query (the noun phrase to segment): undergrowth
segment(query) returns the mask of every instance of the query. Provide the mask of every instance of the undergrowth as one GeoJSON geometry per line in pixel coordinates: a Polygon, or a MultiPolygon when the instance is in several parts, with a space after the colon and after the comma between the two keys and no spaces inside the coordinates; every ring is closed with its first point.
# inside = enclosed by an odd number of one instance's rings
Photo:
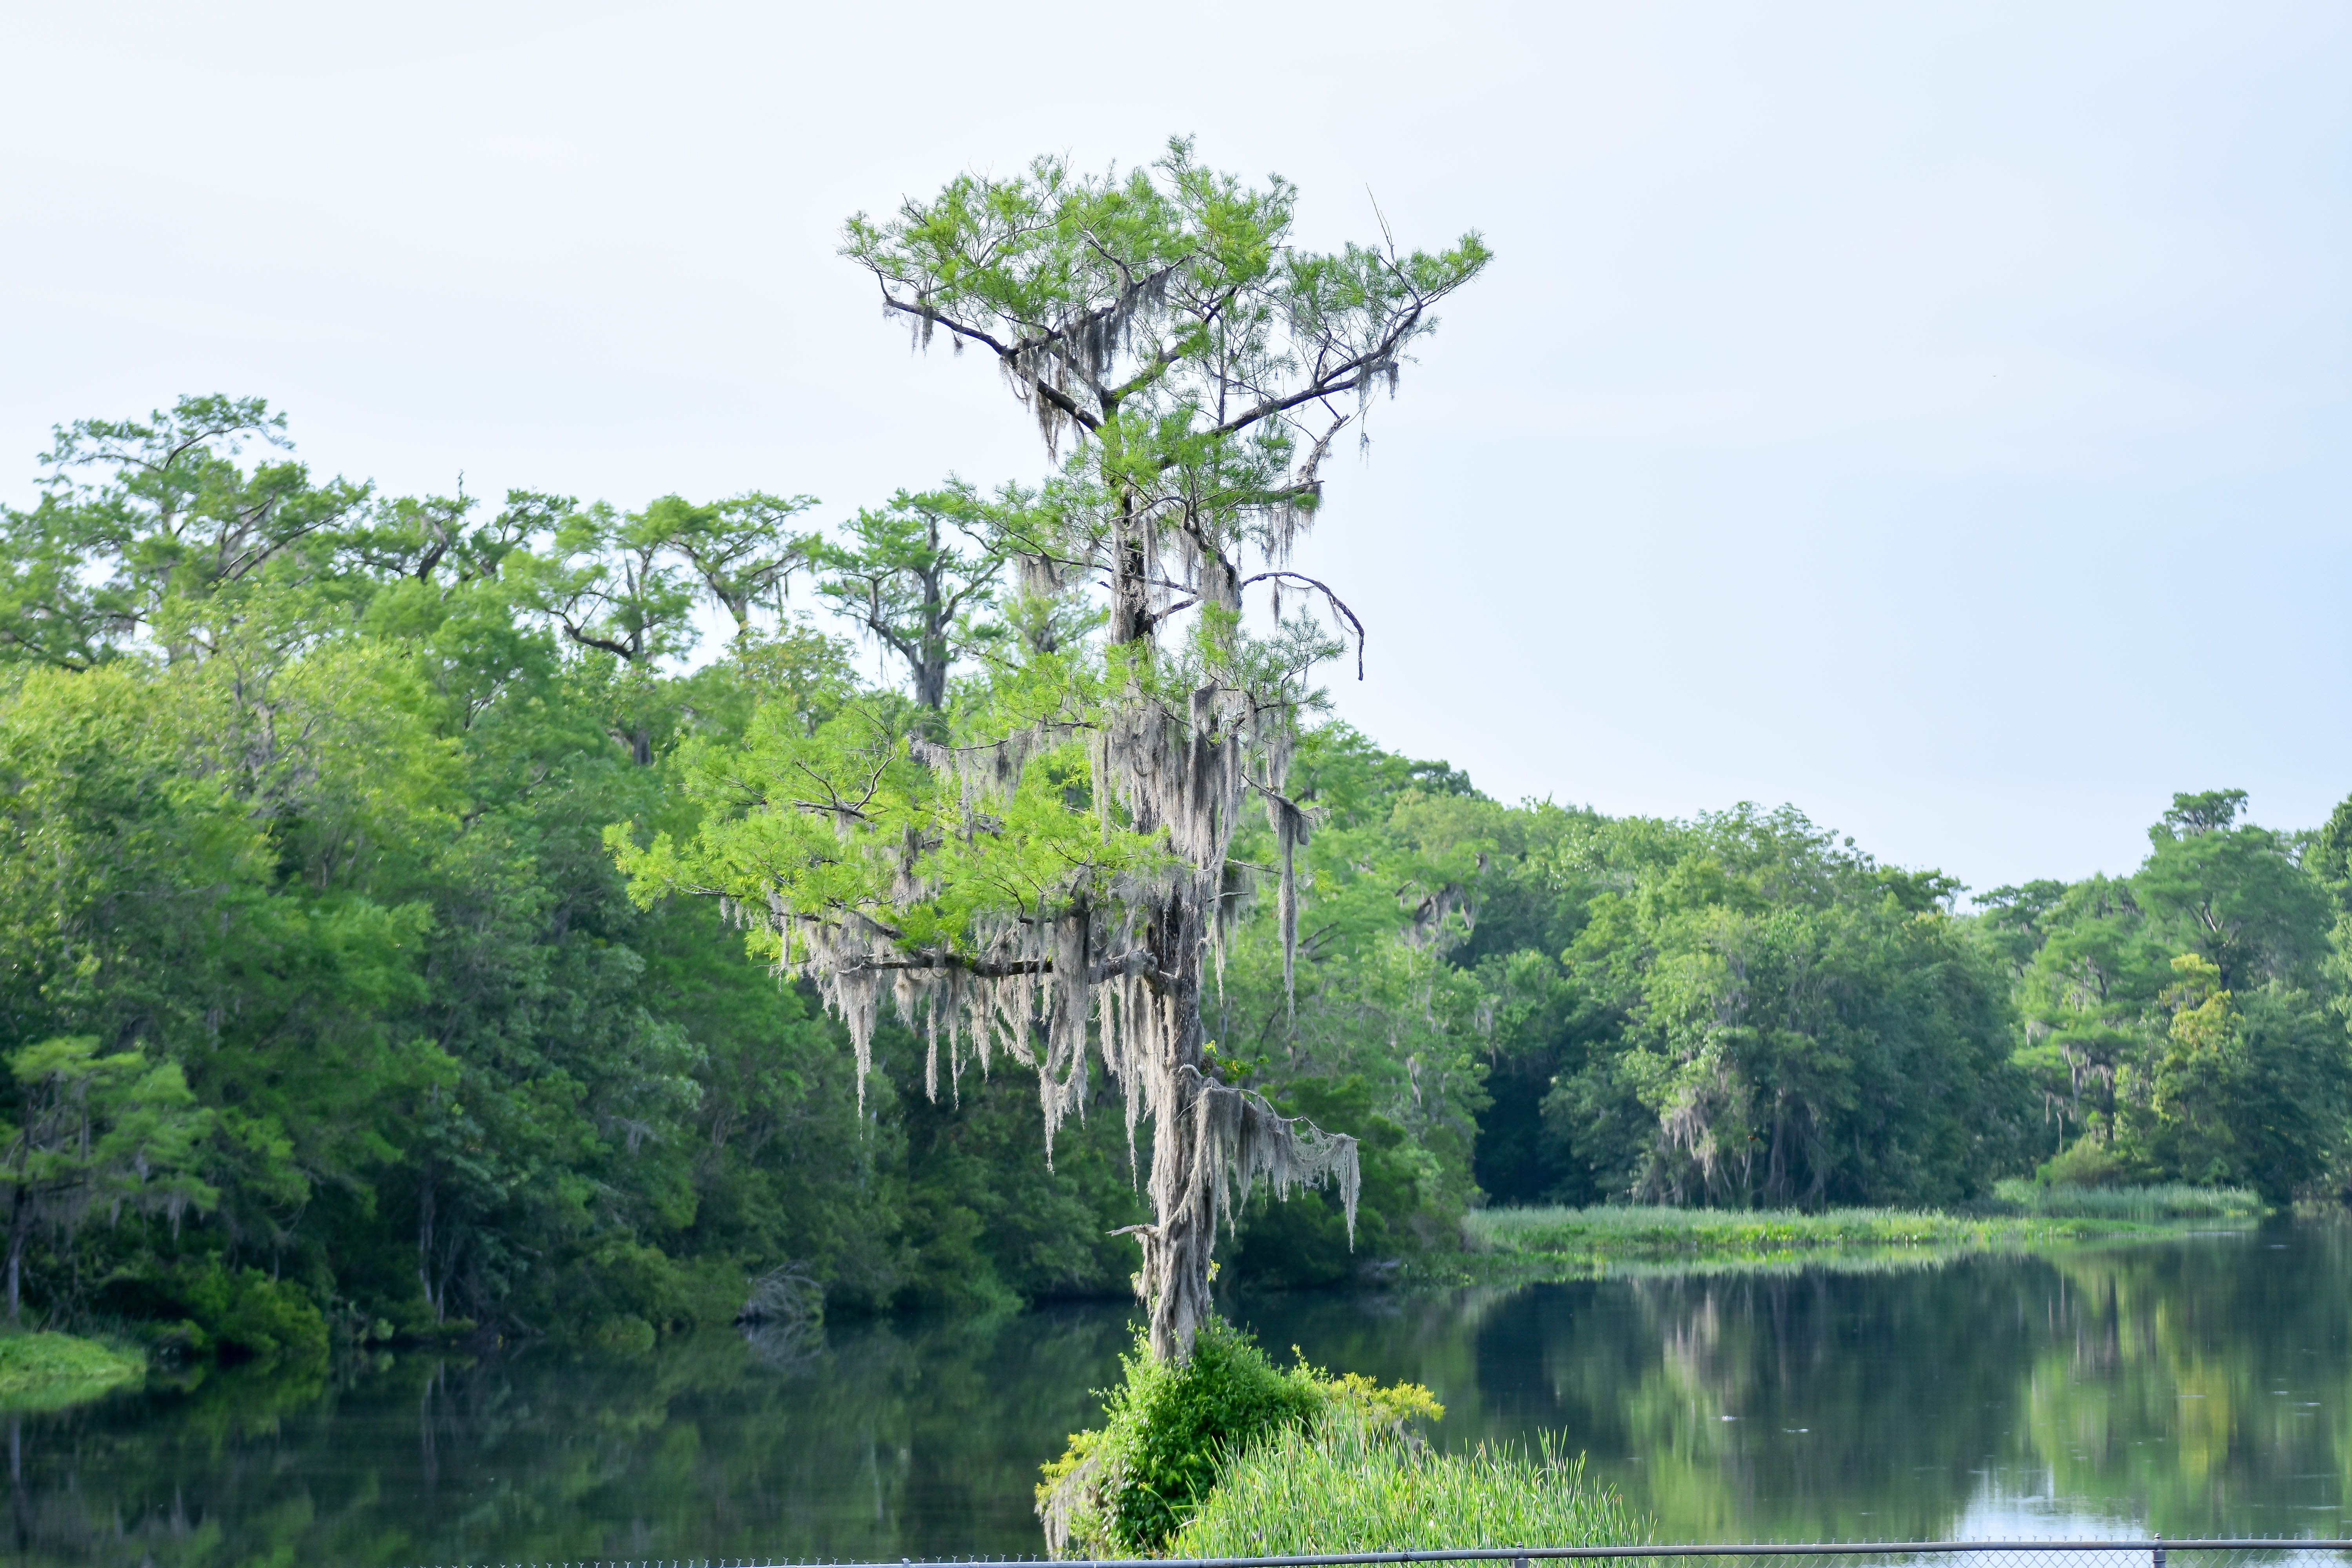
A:
{"type": "Polygon", "coordinates": [[[1154,1360],[1143,1334],[1122,1362],[1122,1383],[1105,1394],[1105,1425],[1073,1436],[1064,1456],[1045,1466],[1036,1507],[1053,1555],[1097,1558],[1159,1552],[1215,1485],[1222,1466],[1281,1433],[1320,1429],[1336,1420],[1403,1442],[1412,1421],[1444,1415],[1429,1390],[1409,1383],[1384,1386],[1355,1374],[1335,1376],[1300,1363],[1279,1370],[1246,1332],[1214,1318],[1199,1330],[1188,1358],[1174,1363],[1154,1360]]]}
{"type": "Polygon", "coordinates": [[[2086,1186],[2069,1184],[2043,1184],[2017,1178],[1997,1184],[1996,1199],[2001,1208],[2022,1215],[2148,1221],[2210,1219],[2240,1220],[2259,1217],[2267,1206],[2257,1194],[2245,1188],[2202,1187],[2176,1183],[2149,1185],[2086,1186]]]}
{"type": "Polygon", "coordinates": [[[1693,1209],[1650,1205],[1488,1209],[1473,1212],[1464,1218],[1465,1239],[1471,1251],[1559,1258],[1638,1259],[1698,1255],[1756,1256],[1817,1248],[1960,1247],[2087,1239],[2189,1220],[2247,1223],[2260,1217],[2264,1205],[2249,1191],[2171,1185],[2150,1187],[2082,1187],[2005,1181],[1991,1200],[1969,1212],[1861,1208],[1822,1211],[1693,1209]]]}
{"type": "Polygon", "coordinates": [[[1341,1416],[1312,1426],[1286,1428],[1228,1461],[1201,1507],[1169,1542],[1167,1554],[1180,1559],[1484,1548],[1628,1544],[1646,1541],[1651,1528],[1615,1490],[1585,1481],[1581,1454],[1570,1459],[1547,1434],[1533,1456],[1510,1445],[1483,1446],[1467,1454],[1447,1455],[1391,1431],[1341,1416]]]}
{"type": "Polygon", "coordinates": [[[0,1332],[0,1410],[29,1411],[59,1408],[87,1400],[142,1377],[147,1368],[143,1357],[90,1340],[58,1332],[0,1332]]]}

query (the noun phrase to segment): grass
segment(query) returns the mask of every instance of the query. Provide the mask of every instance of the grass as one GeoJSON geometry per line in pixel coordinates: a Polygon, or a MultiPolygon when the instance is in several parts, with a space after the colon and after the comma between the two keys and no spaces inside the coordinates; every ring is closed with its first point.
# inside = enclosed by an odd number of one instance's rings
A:
{"type": "Polygon", "coordinates": [[[0,1410],[53,1410],[90,1399],[143,1377],[146,1368],[143,1357],[82,1338],[57,1332],[0,1334],[0,1410]]]}
{"type": "Polygon", "coordinates": [[[2156,1234],[2192,1222],[2251,1225],[2263,1211],[2259,1198],[2241,1190],[2181,1186],[2086,1188],[2001,1183],[1994,1200],[1972,1213],[1874,1208],[1756,1211],[1618,1205],[1586,1208],[1507,1208],[1474,1211],[1465,1218],[1465,1238],[1472,1254],[1485,1254],[1484,1273],[1522,1272],[1530,1268],[1583,1270],[1671,1261],[1759,1264],[1799,1258],[1860,1257],[1896,1250],[1943,1252],[2156,1234]]]}
{"type": "Polygon", "coordinates": [[[1167,1545],[1166,1555],[1179,1559],[1502,1547],[1634,1543],[1648,1539],[1650,1527],[1614,1490],[1586,1482],[1581,1456],[1567,1460],[1547,1436],[1534,1457],[1506,1444],[1447,1456],[1344,1420],[1288,1429],[1227,1462],[1204,1502],[1167,1545]]]}
{"type": "Polygon", "coordinates": [[[2174,1184],[2137,1186],[2087,1187],[2063,1184],[2045,1185],[2024,1180],[2008,1180],[1996,1185],[1998,1206],[2022,1215],[2144,1221],[2215,1220],[2240,1221],[2261,1217],[2266,1206],[2257,1194],[2243,1188],[2210,1188],[2174,1184]]]}

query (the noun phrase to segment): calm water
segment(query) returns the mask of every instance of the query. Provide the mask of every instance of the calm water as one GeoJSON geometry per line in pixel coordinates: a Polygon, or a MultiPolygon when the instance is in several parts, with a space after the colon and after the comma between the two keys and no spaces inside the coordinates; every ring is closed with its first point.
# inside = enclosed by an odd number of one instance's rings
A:
{"type": "MultiPolygon", "coordinates": [[[[1297,1345],[1317,1363],[1428,1383],[1446,1404],[1445,1446],[1556,1429],[1657,1517],[1665,1538],[1737,1540],[2080,1533],[2352,1535],[2352,1231],[2303,1227],[2035,1258],[1981,1258],[1873,1272],[1681,1275],[1426,1296],[1269,1298],[1234,1306],[1271,1346],[1297,1345]]],[[[58,1415],[16,1417],[11,1433],[13,1549],[19,1561],[173,1565],[278,1562],[341,1565],[750,1556],[866,1558],[1036,1552],[1027,1500],[1036,1466],[1086,1423],[1130,1331],[1129,1312],[1105,1305],[982,1321],[835,1327],[821,1344],[764,1360],[734,1336],[714,1335],[628,1360],[528,1352],[483,1362],[386,1355],[294,1382],[249,1369],[58,1415]]]]}

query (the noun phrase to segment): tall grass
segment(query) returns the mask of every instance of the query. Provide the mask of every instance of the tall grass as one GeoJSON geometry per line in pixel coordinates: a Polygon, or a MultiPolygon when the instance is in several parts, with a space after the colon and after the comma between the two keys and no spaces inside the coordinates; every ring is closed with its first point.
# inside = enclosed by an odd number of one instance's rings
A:
{"type": "Polygon", "coordinates": [[[1586,1482],[1581,1456],[1567,1459],[1548,1435],[1534,1456],[1505,1444],[1458,1455],[1444,1455],[1349,1421],[1335,1420],[1309,1428],[1290,1428],[1228,1461],[1204,1502],[1167,1545],[1166,1554],[1178,1559],[1519,1546],[1555,1546],[1635,1543],[1647,1540],[1652,1527],[1612,1489],[1586,1482]]]}
{"type": "Polygon", "coordinates": [[[2266,1207],[2260,1196],[2248,1189],[2200,1187],[2182,1184],[2088,1187],[2065,1184],[2042,1184],[2023,1179],[1999,1182],[1995,1193],[2000,1207],[2022,1215],[2147,1221],[2212,1219],[2241,1220],[2261,1216],[2266,1207]]]}
{"type": "Polygon", "coordinates": [[[2264,1212],[2260,1198],[2245,1190],[2169,1185],[2091,1188],[2004,1181],[1993,1199],[1966,1213],[1883,1208],[1754,1211],[1626,1205],[1474,1210],[1465,1220],[1465,1239],[1473,1250],[1558,1258],[1648,1259],[1698,1256],[1752,1257],[1824,1248],[1962,1247],[2092,1238],[2191,1220],[2246,1224],[2264,1212]]]}
{"type": "Polygon", "coordinates": [[[60,1332],[0,1332],[0,1411],[54,1410],[98,1397],[143,1376],[147,1366],[142,1355],[60,1332]]]}
{"type": "Polygon", "coordinates": [[[1985,1222],[1937,1212],[1884,1209],[1844,1209],[1811,1214],[1790,1210],[1747,1211],[1623,1205],[1585,1208],[1520,1208],[1473,1211],[1465,1219],[1465,1230],[1474,1246],[1532,1253],[1591,1253],[1613,1256],[1638,1256],[1710,1250],[1750,1251],[1801,1247],[1949,1244],[1977,1239],[1985,1222]]]}

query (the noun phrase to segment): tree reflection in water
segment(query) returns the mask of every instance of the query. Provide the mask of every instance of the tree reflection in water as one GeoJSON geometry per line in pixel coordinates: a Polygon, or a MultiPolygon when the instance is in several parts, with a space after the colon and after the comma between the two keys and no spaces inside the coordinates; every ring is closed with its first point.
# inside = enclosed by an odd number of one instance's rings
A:
{"type": "MultiPolygon", "coordinates": [[[[1275,1348],[1297,1345],[1317,1363],[1429,1383],[1450,1408],[1439,1436],[1448,1446],[1559,1430],[1679,1540],[2043,1533],[2084,1523],[2168,1534],[2341,1534],[2352,1434],[2352,1248],[2342,1227],[2306,1227],[2106,1250],[1690,1273],[1430,1295],[1271,1296],[1227,1304],[1275,1348]]],[[[625,1358],[530,1351],[481,1360],[378,1353],[306,1377],[251,1366],[67,1413],[11,1419],[12,1549],[16,1561],[198,1567],[272,1559],[314,1565],[751,1556],[878,1558],[1038,1551],[1028,1496],[1037,1466],[1090,1417],[1132,1329],[1124,1306],[1100,1303],[981,1320],[839,1326],[763,1347],[716,1334],[625,1358]]]]}

